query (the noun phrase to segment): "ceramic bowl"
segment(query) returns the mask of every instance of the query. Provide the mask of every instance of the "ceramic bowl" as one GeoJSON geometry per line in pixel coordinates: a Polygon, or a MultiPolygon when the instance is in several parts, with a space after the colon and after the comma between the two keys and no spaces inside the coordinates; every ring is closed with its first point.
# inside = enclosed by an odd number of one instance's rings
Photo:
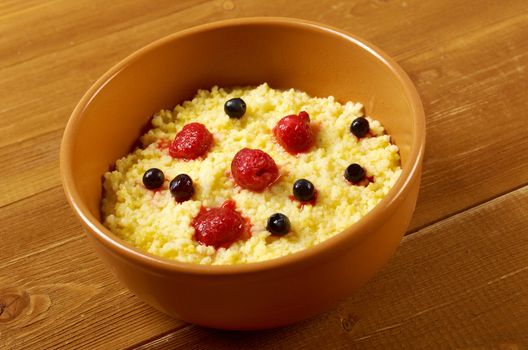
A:
{"type": "Polygon", "coordinates": [[[353,35],[316,23],[284,18],[248,18],[223,21],[187,29],[161,39],[137,51],[109,70],[87,92],[74,110],[64,133],[61,149],[61,173],[66,196],[97,252],[124,285],[136,295],[163,312],[191,323],[222,329],[260,329],[284,325],[304,319],[328,309],[363,285],[386,263],[397,247],[411,219],[418,193],[425,136],[424,113],[419,97],[411,81],[401,68],[383,52],[353,35]],[[263,262],[229,266],[202,266],[163,259],[139,250],[116,236],[101,224],[100,205],[102,190],[102,176],[116,160],[129,152],[153,114],[163,108],[168,109],[193,96],[198,89],[214,86],[257,85],[265,81],[273,88],[295,88],[320,97],[332,95],[340,102],[358,101],[363,103],[368,114],[380,120],[400,149],[403,170],[401,176],[385,198],[361,220],[344,231],[318,245],[288,256],[263,262]]]}

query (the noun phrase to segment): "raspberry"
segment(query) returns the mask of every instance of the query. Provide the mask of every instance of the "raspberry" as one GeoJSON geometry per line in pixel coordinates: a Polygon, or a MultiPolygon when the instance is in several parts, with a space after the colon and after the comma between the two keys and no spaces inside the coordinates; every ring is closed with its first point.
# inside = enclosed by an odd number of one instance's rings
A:
{"type": "Polygon", "coordinates": [[[266,153],[257,149],[244,148],[238,152],[234,157],[231,164],[231,172],[236,183],[243,188],[255,191],[261,191],[273,183],[278,177],[278,168],[274,160],[266,153]]]}
{"type": "Polygon", "coordinates": [[[297,115],[289,115],[281,119],[274,128],[273,131],[277,141],[285,150],[291,154],[294,154],[306,152],[312,146],[314,137],[313,136],[313,132],[310,126],[310,119],[307,112],[302,111],[297,115]]]}
{"type": "Polygon", "coordinates": [[[211,146],[213,141],[213,136],[202,123],[191,123],[184,126],[180,132],[176,136],[174,140],[169,147],[169,153],[173,158],[177,158],[189,160],[195,159],[207,153],[211,146]]]}
{"type": "Polygon", "coordinates": [[[217,249],[222,247],[226,248],[239,239],[246,238],[249,234],[249,223],[240,213],[235,210],[235,205],[234,201],[227,201],[218,208],[202,208],[198,214],[193,220],[191,224],[195,230],[194,239],[201,244],[209,246],[213,246],[217,249]]]}

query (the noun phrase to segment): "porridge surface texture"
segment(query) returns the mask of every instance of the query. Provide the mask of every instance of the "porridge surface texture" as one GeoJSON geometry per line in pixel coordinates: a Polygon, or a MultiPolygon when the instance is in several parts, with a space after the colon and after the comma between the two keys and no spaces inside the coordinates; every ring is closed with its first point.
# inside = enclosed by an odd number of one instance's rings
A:
{"type": "Polygon", "coordinates": [[[115,234],[139,248],[155,255],[184,262],[203,264],[236,264],[261,261],[280,257],[315,245],[344,230],[370,211],[388,192],[401,173],[400,159],[397,146],[391,143],[381,124],[369,116],[370,134],[366,137],[357,139],[350,131],[350,124],[356,118],[363,115],[361,103],[348,102],[343,105],[332,98],[314,98],[297,90],[276,90],[264,83],[258,86],[226,89],[214,87],[210,90],[199,90],[194,98],[179,105],[172,110],[162,110],[153,116],[151,129],[140,138],[142,146],[116,162],[115,169],[104,174],[104,194],[102,205],[104,224],[115,234]],[[193,219],[203,207],[218,207],[228,200],[234,200],[237,210],[251,222],[251,235],[248,239],[236,241],[227,248],[218,249],[198,243],[194,238],[193,219]],[[243,148],[260,149],[273,157],[279,169],[280,178],[262,192],[255,192],[237,187],[230,173],[230,165],[235,154],[243,148]],[[282,117],[306,110],[315,133],[315,142],[308,152],[295,155],[287,153],[274,139],[273,128],[282,117]],[[170,156],[167,147],[184,125],[193,122],[203,123],[213,135],[213,145],[205,156],[194,160],[175,159],[170,156]],[[175,201],[168,188],[169,181],[179,174],[187,174],[192,178],[196,192],[190,200],[179,203],[175,201]],[[291,198],[293,183],[299,179],[309,179],[318,191],[315,205],[303,205],[291,198]],[[273,213],[284,213],[291,222],[291,232],[281,237],[272,236],[266,229],[267,220],[273,213]],[[371,181],[365,186],[350,184],[343,176],[345,169],[352,163],[361,164],[371,181]],[[165,173],[165,184],[157,191],[148,190],[142,183],[143,174],[150,168],[159,168],[165,173]],[[243,98],[247,106],[246,114],[240,119],[229,118],[224,111],[224,102],[235,97],[243,98]]]}

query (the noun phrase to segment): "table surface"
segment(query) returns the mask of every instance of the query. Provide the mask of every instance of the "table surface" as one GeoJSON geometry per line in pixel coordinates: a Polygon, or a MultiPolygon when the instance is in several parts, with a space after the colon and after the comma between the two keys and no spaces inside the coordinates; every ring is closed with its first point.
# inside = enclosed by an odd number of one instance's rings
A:
{"type": "Polygon", "coordinates": [[[5,167],[0,176],[0,348],[180,349],[226,348],[417,348],[522,349],[528,347],[528,117],[528,3],[524,0],[495,1],[421,0],[294,1],[190,0],[131,1],[3,0],[0,5],[0,164],[5,167]],[[89,86],[113,64],[151,41],[184,28],[225,18],[274,15],[306,18],[338,27],[371,41],[397,60],[415,83],[423,101],[427,117],[427,143],[420,197],[408,233],[390,263],[366,287],[328,312],[290,327],[258,332],[224,332],[201,328],[169,317],[149,307],[121,285],[92,250],[80,226],[66,202],[60,182],[58,152],[63,129],[74,106],[89,86]]]}

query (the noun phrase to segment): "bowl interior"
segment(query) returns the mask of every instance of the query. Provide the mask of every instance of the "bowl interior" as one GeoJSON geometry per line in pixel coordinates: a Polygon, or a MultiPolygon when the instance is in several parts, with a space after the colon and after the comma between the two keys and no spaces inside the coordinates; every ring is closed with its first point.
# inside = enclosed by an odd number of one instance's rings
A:
{"type": "Polygon", "coordinates": [[[102,191],[101,175],[118,159],[128,153],[153,114],[163,108],[172,108],[177,104],[192,97],[197,90],[214,86],[255,85],[266,82],[273,88],[296,88],[315,96],[324,97],[332,95],[341,102],[358,101],[364,103],[367,114],[380,120],[399,147],[404,167],[415,149],[421,145],[416,145],[417,106],[407,79],[398,68],[391,67],[383,56],[354,39],[332,30],[301,22],[263,20],[235,22],[221,25],[208,25],[182,32],[161,40],[139,51],[109,71],[85,96],[77,108],[66,131],[63,146],[65,150],[61,164],[71,180],[66,186],[78,194],[76,206],[96,219],[100,219],[100,203],[102,191]]]}

